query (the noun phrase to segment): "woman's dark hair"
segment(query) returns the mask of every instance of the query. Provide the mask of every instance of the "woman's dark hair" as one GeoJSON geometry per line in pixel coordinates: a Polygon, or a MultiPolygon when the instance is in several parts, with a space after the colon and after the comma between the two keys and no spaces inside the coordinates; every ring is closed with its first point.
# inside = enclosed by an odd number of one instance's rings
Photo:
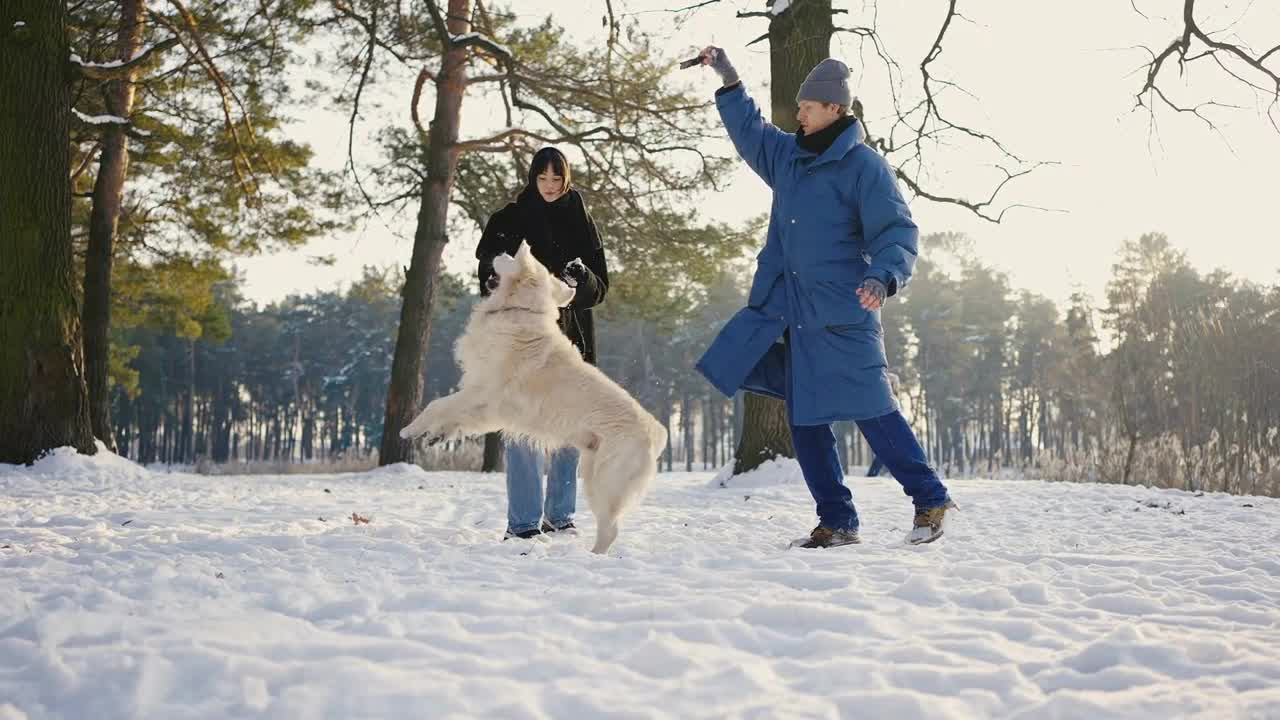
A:
{"type": "Polygon", "coordinates": [[[571,179],[571,172],[569,162],[563,153],[556,147],[549,146],[541,149],[533,156],[530,164],[527,182],[529,188],[536,188],[537,177],[544,172],[550,170],[553,174],[561,176],[563,180],[562,193],[569,190],[571,179]]]}

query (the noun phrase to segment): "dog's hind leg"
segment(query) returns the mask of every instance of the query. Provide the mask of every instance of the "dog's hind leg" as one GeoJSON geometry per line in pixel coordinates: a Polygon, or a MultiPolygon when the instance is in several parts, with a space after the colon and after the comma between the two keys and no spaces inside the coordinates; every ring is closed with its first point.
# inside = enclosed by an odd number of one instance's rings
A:
{"type": "Polygon", "coordinates": [[[597,528],[596,541],[591,552],[598,554],[604,554],[617,537],[618,533],[618,525],[617,518],[609,514],[596,514],[597,522],[597,528]]]}
{"type": "Polygon", "coordinates": [[[596,523],[596,542],[591,551],[598,554],[605,553],[618,535],[618,519],[616,510],[617,504],[607,486],[607,480],[601,473],[601,466],[605,456],[600,451],[583,447],[581,451],[580,467],[585,495],[596,523]]]}
{"type": "MultiPolygon", "coordinates": [[[[599,458],[596,452],[583,449],[580,456],[579,470],[581,477],[583,491],[597,525],[597,541],[593,552],[599,553],[600,541],[602,534],[604,511],[598,487],[598,476],[596,468],[599,458]]],[[[607,542],[604,546],[607,550],[607,542]]]]}
{"type": "Polygon", "coordinates": [[[596,461],[601,440],[600,436],[592,432],[587,432],[580,437],[574,438],[571,444],[579,451],[579,461],[578,466],[584,488],[589,488],[592,483],[596,461]]]}
{"type": "Polygon", "coordinates": [[[597,457],[597,453],[592,450],[580,449],[579,460],[579,472],[584,490],[593,486],[594,474],[597,457]]]}
{"type": "Polygon", "coordinates": [[[644,492],[655,473],[655,461],[648,457],[649,451],[647,438],[635,442],[628,440],[603,442],[597,454],[590,481],[586,486],[587,497],[597,524],[597,537],[592,552],[604,554],[617,537],[621,517],[644,492]]]}

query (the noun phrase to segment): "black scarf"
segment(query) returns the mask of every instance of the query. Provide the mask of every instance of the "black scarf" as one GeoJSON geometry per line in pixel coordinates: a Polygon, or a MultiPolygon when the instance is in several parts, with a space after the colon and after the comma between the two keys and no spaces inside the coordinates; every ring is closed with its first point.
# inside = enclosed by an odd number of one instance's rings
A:
{"type": "Polygon", "coordinates": [[[844,130],[853,125],[857,121],[852,116],[844,115],[825,128],[811,135],[806,135],[802,129],[798,129],[795,134],[797,143],[804,150],[820,155],[828,149],[844,130]]]}
{"type": "Polygon", "coordinates": [[[560,272],[567,263],[574,259],[574,237],[585,231],[586,225],[585,209],[573,191],[566,192],[552,202],[545,201],[534,186],[526,186],[517,199],[522,228],[535,256],[554,273],[560,272]]]}

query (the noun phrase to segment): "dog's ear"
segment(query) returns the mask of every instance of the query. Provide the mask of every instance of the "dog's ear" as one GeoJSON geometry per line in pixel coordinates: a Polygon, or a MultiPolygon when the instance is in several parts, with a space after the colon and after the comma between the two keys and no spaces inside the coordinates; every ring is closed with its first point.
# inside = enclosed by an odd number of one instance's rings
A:
{"type": "Polygon", "coordinates": [[[576,290],[557,278],[552,277],[551,281],[552,297],[558,307],[565,307],[572,301],[576,294],[576,290]]]}
{"type": "Polygon", "coordinates": [[[515,256],[516,261],[521,264],[527,264],[533,260],[530,247],[527,241],[522,240],[515,256]]]}
{"type": "Polygon", "coordinates": [[[509,255],[504,253],[494,257],[493,262],[493,269],[500,275],[509,275],[517,271],[519,266],[516,260],[509,255]]]}

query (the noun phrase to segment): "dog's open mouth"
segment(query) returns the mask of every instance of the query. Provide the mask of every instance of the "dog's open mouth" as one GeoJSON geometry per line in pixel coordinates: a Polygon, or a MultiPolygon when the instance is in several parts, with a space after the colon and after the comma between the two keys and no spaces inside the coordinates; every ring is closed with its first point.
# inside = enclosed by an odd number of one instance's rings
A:
{"type": "Polygon", "coordinates": [[[489,292],[493,292],[499,287],[500,281],[500,277],[496,274],[491,275],[486,282],[486,287],[489,292]]]}

